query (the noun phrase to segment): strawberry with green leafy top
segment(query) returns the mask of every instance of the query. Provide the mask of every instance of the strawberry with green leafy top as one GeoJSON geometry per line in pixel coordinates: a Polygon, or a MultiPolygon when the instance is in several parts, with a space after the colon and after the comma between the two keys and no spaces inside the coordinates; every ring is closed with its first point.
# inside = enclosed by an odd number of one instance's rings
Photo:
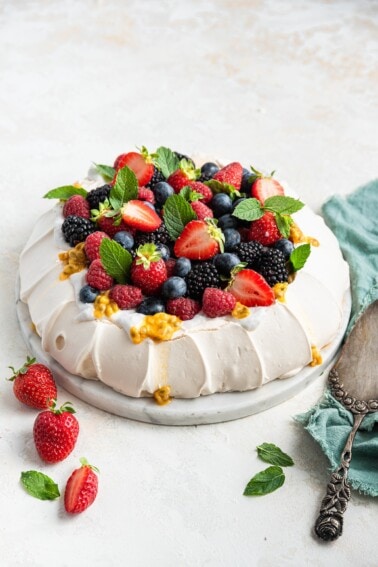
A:
{"type": "Polygon", "coordinates": [[[95,500],[98,492],[98,478],[96,473],[99,472],[97,468],[89,464],[85,458],[80,458],[81,467],[73,471],[67,482],[64,495],[64,502],[65,510],[71,514],[80,513],[87,509],[95,500]]]}
{"type": "MultiPolygon", "coordinates": [[[[151,179],[154,173],[153,157],[144,146],[141,149],[140,153],[136,152],[129,152],[118,156],[114,163],[114,168],[117,172],[124,167],[127,166],[135,173],[138,183],[140,187],[147,185],[151,179]]],[[[117,173],[112,181],[116,182],[117,173]]]]}
{"type": "Polygon", "coordinates": [[[172,173],[170,175],[167,180],[168,184],[172,186],[175,192],[177,193],[184,187],[188,185],[191,181],[195,181],[199,176],[200,172],[194,167],[193,163],[184,159],[180,161],[179,168],[172,173]]]}
{"type": "Polygon", "coordinates": [[[140,288],[145,295],[151,295],[159,293],[162,285],[167,278],[167,272],[166,265],[156,245],[152,243],[141,245],[137,250],[136,256],[131,265],[131,279],[134,285],[140,288]]]}
{"type": "Polygon", "coordinates": [[[8,367],[12,370],[13,376],[8,380],[13,381],[13,390],[16,397],[19,401],[28,406],[39,409],[46,409],[52,405],[57,396],[57,389],[55,381],[51,372],[45,365],[37,363],[35,358],[27,357],[27,360],[19,370],[16,370],[12,367],[8,367]]]}
{"type": "Polygon", "coordinates": [[[206,260],[215,256],[219,251],[223,251],[224,236],[222,232],[211,219],[206,221],[202,220],[192,220],[186,225],[180,235],[177,239],[174,246],[174,252],[177,258],[183,256],[191,260],[206,260]]]}
{"type": "Polygon", "coordinates": [[[231,274],[232,276],[230,283],[227,288],[227,291],[233,295],[237,301],[248,307],[263,306],[267,306],[272,305],[275,301],[275,297],[273,291],[263,277],[252,269],[244,268],[241,266],[236,266],[231,274]]]}
{"type": "Polygon", "coordinates": [[[284,190],[281,184],[277,180],[273,178],[274,171],[269,175],[265,175],[259,171],[252,167],[251,166],[252,171],[251,176],[254,180],[251,189],[251,196],[257,199],[263,204],[268,197],[279,196],[284,196],[284,190]]]}
{"type": "Polygon", "coordinates": [[[268,246],[273,244],[277,241],[282,238],[282,236],[277,226],[275,215],[271,212],[266,212],[262,217],[252,222],[249,230],[248,237],[249,240],[258,242],[265,246],[268,246]]]}
{"type": "Polygon", "coordinates": [[[55,401],[48,410],[39,413],[34,423],[33,431],[33,435],[36,448],[39,455],[42,460],[49,463],[55,463],[64,460],[74,449],[79,432],[79,423],[74,415],[75,411],[70,402],[67,402],[57,409],[55,401]]]}
{"type": "Polygon", "coordinates": [[[213,177],[213,179],[222,183],[228,184],[234,186],[236,190],[240,190],[243,172],[243,166],[238,162],[232,162],[219,170],[213,177]]]}

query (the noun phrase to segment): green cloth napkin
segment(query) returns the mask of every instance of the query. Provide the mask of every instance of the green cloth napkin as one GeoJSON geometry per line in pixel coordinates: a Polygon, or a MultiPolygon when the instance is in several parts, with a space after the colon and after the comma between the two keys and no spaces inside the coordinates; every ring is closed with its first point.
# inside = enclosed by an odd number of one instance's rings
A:
{"type": "MultiPolygon", "coordinates": [[[[322,210],[326,222],[338,238],[341,250],[350,268],[352,299],[352,311],[347,333],[351,331],[357,319],[372,302],[378,299],[378,179],[358,189],[347,197],[333,196],[323,205],[322,210]]],[[[295,417],[306,429],[320,445],[330,462],[332,469],[336,469],[340,462],[340,457],[353,423],[353,415],[344,408],[327,390],[322,400],[307,412],[295,417]]],[[[352,487],[370,496],[378,496],[378,412],[366,415],[356,435],[353,446],[353,455],[349,472],[349,481],[352,487]]]]}

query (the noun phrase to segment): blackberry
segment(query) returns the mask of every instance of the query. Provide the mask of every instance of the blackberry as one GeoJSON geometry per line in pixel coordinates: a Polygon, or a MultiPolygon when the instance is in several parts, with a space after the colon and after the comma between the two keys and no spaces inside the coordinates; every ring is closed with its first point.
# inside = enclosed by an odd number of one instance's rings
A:
{"type": "Polygon", "coordinates": [[[194,265],[186,278],[188,294],[192,299],[201,300],[205,288],[210,287],[221,288],[221,282],[220,277],[216,268],[212,262],[202,262],[194,265]]]}
{"type": "Polygon", "coordinates": [[[72,215],[69,215],[64,221],[62,225],[62,230],[64,238],[70,245],[70,246],[74,246],[80,242],[84,242],[88,235],[96,231],[96,226],[93,222],[88,219],[83,218],[72,215]]]}
{"type": "Polygon", "coordinates": [[[247,267],[251,269],[255,269],[263,250],[263,246],[259,242],[253,241],[243,242],[237,245],[233,248],[233,252],[239,257],[241,262],[247,262],[247,267]]]}
{"type": "Polygon", "coordinates": [[[264,248],[258,263],[256,270],[264,277],[268,284],[272,287],[277,283],[288,281],[288,271],[286,265],[284,254],[279,250],[272,248],[264,248]]]}
{"type": "Polygon", "coordinates": [[[145,186],[152,189],[154,185],[158,183],[166,180],[166,179],[162,172],[155,166],[154,167],[154,171],[153,175],[151,179],[145,186]]]}
{"type": "Polygon", "coordinates": [[[195,169],[195,164],[193,160],[188,156],[175,151],[174,153],[180,161],[183,159],[184,159],[191,163],[195,169]]]}
{"type": "Polygon", "coordinates": [[[162,223],[159,228],[152,232],[140,232],[136,234],[134,238],[135,242],[135,246],[137,247],[143,244],[150,243],[155,243],[168,244],[171,242],[171,238],[164,223],[162,223]]]}
{"type": "Polygon", "coordinates": [[[92,209],[99,210],[99,203],[104,202],[109,196],[112,185],[107,184],[92,190],[87,194],[86,198],[89,203],[91,211],[92,209]]]}

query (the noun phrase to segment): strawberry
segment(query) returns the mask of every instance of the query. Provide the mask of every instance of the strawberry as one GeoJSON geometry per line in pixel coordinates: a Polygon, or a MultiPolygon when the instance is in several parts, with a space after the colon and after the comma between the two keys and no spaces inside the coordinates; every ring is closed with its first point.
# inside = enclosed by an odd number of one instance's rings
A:
{"type": "Polygon", "coordinates": [[[49,409],[39,413],[34,423],[33,431],[33,435],[36,448],[39,455],[42,460],[49,463],[54,463],[64,460],[72,451],[76,443],[79,432],[79,424],[76,418],[73,414],[75,411],[70,402],[66,402],[57,410],[55,401],[49,409]]]}
{"type": "Polygon", "coordinates": [[[174,299],[169,299],[166,303],[166,310],[168,314],[174,315],[178,317],[183,321],[192,319],[200,311],[201,307],[199,302],[193,299],[186,297],[182,297],[174,299]]]}
{"type": "Polygon", "coordinates": [[[45,366],[35,362],[35,358],[27,357],[27,361],[18,371],[12,367],[8,367],[12,370],[13,376],[8,380],[13,381],[13,388],[14,394],[18,400],[28,406],[39,409],[45,409],[51,406],[57,395],[57,388],[51,371],[45,366]]]}
{"type": "Polygon", "coordinates": [[[85,243],[85,252],[88,259],[92,262],[92,261],[100,258],[100,253],[99,251],[101,242],[105,238],[110,238],[105,232],[100,231],[96,231],[87,236],[85,243]]]}
{"type": "Polygon", "coordinates": [[[82,466],[79,468],[73,471],[67,482],[64,495],[64,505],[67,512],[72,514],[76,513],[80,513],[87,509],[94,501],[97,495],[98,489],[98,478],[96,472],[98,472],[97,468],[89,464],[85,457],[80,460],[82,466]]]}
{"type": "Polygon", "coordinates": [[[227,291],[215,288],[209,287],[205,289],[202,299],[202,309],[206,316],[211,318],[224,316],[230,313],[234,309],[236,302],[236,300],[233,294],[227,291]]]}
{"type": "Polygon", "coordinates": [[[137,198],[140,200],[149,202],[152,204],[156,203],[155,202],[155,196],[152,190],[146,187],[139,187],[138,189],[138,193],[137,198]]]}
{"type": "Polygon", "coordinates": [[[102,216],[98,219],[97,223],[101,231],[105,232],[109,237],[113,238],[116,233],[122,231],[126,231],[130,229],[122,219],[120,224],[115,224],[116,221],[111,217],[102,216]]]}
{"type": "Polygon", "coordinates": [[[201,194],[203,197],[200,202],[207,204],[212,199],[213,195],[213,194],[210,188],[203,183],[199,181],[192,181],[187,184],[191,187],[191,189],[194,191],[201,194]]]}
{"type": "Polygon", "coordinates": [[[150,295],[157,294],[160,290],[162,284],[167,278],[167,271],[165,261],[161,258],[161,254],[154,243],[148,243],[138,247],[136,256],[131,265],[131,281],[146,295],[150,295]]]}
{"type": "Polygon", "coordinates": [[[251,189],[251,196],[257,199],[263,204],[267,198],[278,195],[279,196],[284,196],[284,190],[281,184],[277,180],[270,177],[260,177],[253,182],[251,189]]]}
{"type": "Polygon", "coordinates": [[[145,232],[152,232],[158,228],[161,224],[162,220],[156,212],[148,205],[144,202],[139,200],[130,200],[123,205],[121,212],[123,221],[129,226],[138,230],[145,232]]]}
{"type": "Polygon", "coordinates": [[[254,240],[261,243],[262,245],[267,246],[273,244],[278,240],[282,238],[282,236],[277,226],[274,214],[271,212],[266,212],[261,218],[257,220],[252,222],[249,230],[248,239],[250,240],[254,240]]]}
{"type": "Polygon", "coordinates": [[[191,181],[195,181],[198,177],[200,173],[195,167],[193,163],[184,159],[180,161],[180,167],[169,176],[167,180],[168,184],[172,186],[175,192],[178,193],[185,186],[189,185],[191,181]]]}
{"type": "Polygon", "coordinates": [[[126,285],[117,284],[110,290],[109,297],[117,304],[120,309],[130,309],[134,308],[141,303],[142,299],[142,294],[141,290],[137,287],[126,285]]]}
{"type": "Polygon", "coordinates": [[[90,217],[90,206],[87,200],[83,196],[79,195],[73,195],[66,201],[63,207],[63,215],[65,218],[71,215],[89,219],[90,217]]]}
{"type": "Polygon", "coordinates": [[[238,190],[240,189],[241,185],[243,170],[242,165],[238,162],[232,162],[219,170],[212,178],[222,183],[226,183],[234,186],[238,190]]]}
{"type": "Polygon", "coordinates": [[[210,259],[223,249],[224,236],[221,230],[216,227],[211,221],[197,220],[193,220],[186,225],[180,235],[177,239],[174,246],[174,252],[177,258],[183,256],[192,260],[203,260],[210,259]]]}
{"type": "Polygon", "coordinates": [[[198,220],[204,220],[207,218],[213,218],[214,215],[212,210],[205,204],[202,201],[199,200],[189,203],[196,214],[198,220]]]}
{"type": "Polygon", "coordinates": [[[141,187],[147,185],[151,179],[154,173],[154,168],[152,156],[151,156],[146,148],[142,146],[141,153],[131,152],[119,155],[114,162],[114,167],[117,172],[124,167],[127,166],[134,172],[137,178],[138,184],[141,187]]]}
{"type": "Polygon", "coordinates": [[[103,291],[107,290],[111,288],[113,284],[113,279],[105,270],[100,259],[95,259],[90,265],[87,272],[86,276],[86,280],[88,284],[98,290],[103,291]]]}
{"type": "Polygon", "coordinates": [[[248,307],[263,306],[268,306],[274,303],[275,299],[273,291],[262,276],[253,270],[249,269],[242,269],[239,271],[235,268],[234,268],[231,281],[227,289],[235,298],[239,302],[248,307]]]}

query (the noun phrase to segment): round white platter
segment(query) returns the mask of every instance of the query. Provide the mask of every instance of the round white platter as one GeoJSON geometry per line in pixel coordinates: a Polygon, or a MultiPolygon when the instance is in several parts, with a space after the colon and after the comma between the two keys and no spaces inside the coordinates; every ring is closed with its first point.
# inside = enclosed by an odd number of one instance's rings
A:
{"type": "Polygon", "coordinates": [[[252,391],[242,392],[219,393],[192,399],[174,399],[170,404],[163,406],[157,405],[153,398],[132,398],[119,393],[100,382],[81,378],[68,372],[42,349],[40,337],[32,330],[32,323],[27,305],[20,300],[18,284],[16,294],[17,299],[16,308],[21,329],[25,342],[38,361],[46,365],[51,369],[58,384],[80,399],[102,410],[127,418],[152,424],[171,425],[196,425],[223,422],[242,418],[262,411],[281,403],[295,395],[320,376],[331,369],[333,365],[344,336],[350,316],[351,300],[349,292],[344,301],[343,316],[338,334],[330,344],[322,350],[323,364],[313,367],[306,367],[293,377],[282,380],[276,380],[252,391]]]}

